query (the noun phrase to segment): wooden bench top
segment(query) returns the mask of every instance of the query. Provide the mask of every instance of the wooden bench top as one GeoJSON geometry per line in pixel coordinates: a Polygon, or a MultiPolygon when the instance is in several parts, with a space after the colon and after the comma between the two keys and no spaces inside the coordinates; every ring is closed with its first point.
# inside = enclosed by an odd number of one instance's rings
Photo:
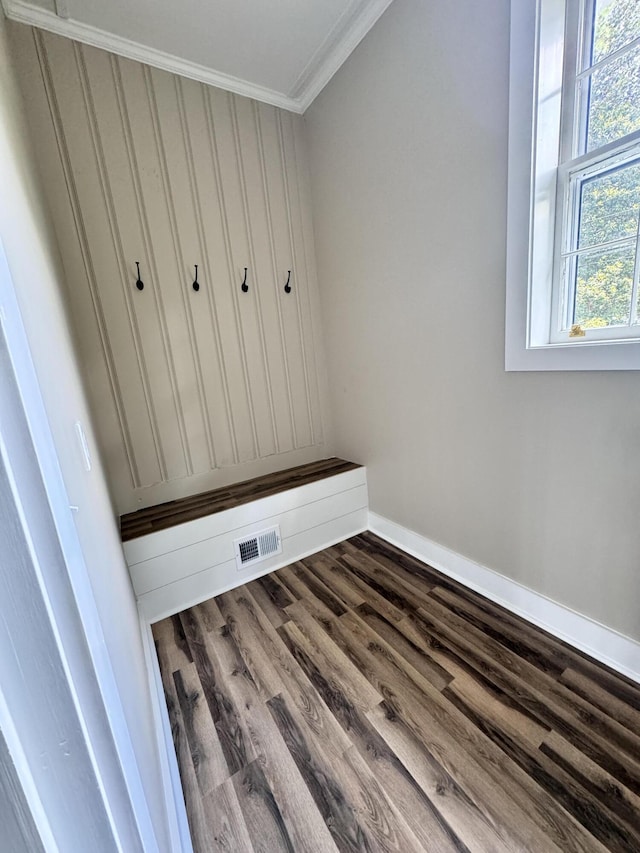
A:
{"type": "Polygon", "coordinates": [[[213,490],[142,509],[123,515],[120,520],[121,536],[123,542],[253,501],[361,467],[357,464],[334,457],[280,471],[213,490]]]}

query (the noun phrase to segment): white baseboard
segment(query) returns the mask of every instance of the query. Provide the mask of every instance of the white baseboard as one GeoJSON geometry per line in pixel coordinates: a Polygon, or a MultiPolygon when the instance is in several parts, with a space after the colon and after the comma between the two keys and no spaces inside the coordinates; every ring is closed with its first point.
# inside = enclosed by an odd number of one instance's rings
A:
{"type": "Polygon", "coordinates": [[[394,545],[505,608],[635,681],[640,683],[640,643],[558,603],[500,574],[375,513],[369,512],[369,530],[394,545]]]}

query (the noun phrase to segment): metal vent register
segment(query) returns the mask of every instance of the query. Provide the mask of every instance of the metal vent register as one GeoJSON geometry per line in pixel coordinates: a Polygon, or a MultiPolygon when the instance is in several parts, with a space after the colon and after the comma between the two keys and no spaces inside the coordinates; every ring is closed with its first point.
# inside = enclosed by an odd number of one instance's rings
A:
{"type": "Polygon", "coordinates": [[[271,528],[261,531],[249,537],[234,540],[235,553],[237,568],[241,569],[248,565],[260,562],[271,556],[282,552],[282,546],[279,525],[271,528]]]}

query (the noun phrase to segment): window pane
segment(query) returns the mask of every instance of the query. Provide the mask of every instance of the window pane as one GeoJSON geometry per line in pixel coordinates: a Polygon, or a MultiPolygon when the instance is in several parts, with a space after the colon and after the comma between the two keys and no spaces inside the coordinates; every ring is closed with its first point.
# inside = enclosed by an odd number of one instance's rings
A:
{"type": "Polygon", "coordinates": [[[594,18],[594,28],[593,63],[597,62],[616,50],[622,47],[640,35],[640,3],[636,0],[596,0],[594,18]]]}
{"type": "Polygon", "coordinates": [[[635,255],[635,243],[634,245],[601,252],[597,252],[580,255],[577,260],[574,322],[586,328],[595,328],[629,324],[630,318],[635,255]]]}
{"type": "Polygon", "coordinates": [[[587,150],[591,150],[617,139],[640,128],[640,46],[637,46],[614,61],[595,71],[583,84],[590,87],[588,95],[588,123],[587,150]]]}
{"type": "Polygon", "coordinates": [[[637,235],[640,209],[640,163],[636,162],[584,181],[581,191],[581,204],[578,248],[582,248],[637,235]]]}

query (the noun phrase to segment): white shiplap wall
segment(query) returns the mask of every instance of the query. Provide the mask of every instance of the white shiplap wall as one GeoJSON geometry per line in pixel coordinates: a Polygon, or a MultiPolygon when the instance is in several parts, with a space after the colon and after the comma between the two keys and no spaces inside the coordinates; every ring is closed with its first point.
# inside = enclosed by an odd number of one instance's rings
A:
{"type": "Polygon", "coordinates": [[[115,502],[122,512],[326,456],[321,386],[322,360],[318,348],[315,266],[300,118],[289,113],[55,36],[14,24],[12,30],[31,123],[62,256],[78,345],[115,502]],[[145,290],[137,291],[135,261],[139,261],[145,290]],[[240,292],[244,268],[248,268],[249,293],[240,292]],[[199,293],[192,289],[195,263],[198,267],[199,293]],[[292,292],[283,290],[290,269],[292,292]]]}

